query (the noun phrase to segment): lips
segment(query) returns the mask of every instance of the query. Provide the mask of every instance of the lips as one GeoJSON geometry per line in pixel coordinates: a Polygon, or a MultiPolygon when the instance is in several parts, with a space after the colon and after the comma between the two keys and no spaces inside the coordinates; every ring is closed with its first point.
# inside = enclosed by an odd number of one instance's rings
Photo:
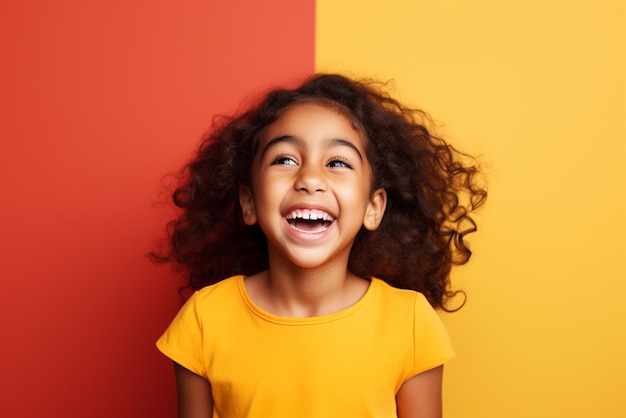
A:
{"type": "Polygon", "coordinates": [[[331,224],[335,221],[335,218],[325,211],[317,209],[294,209],[288,213],[285,217],[291,227],[298,231],[308,233],[317,233],[322,232],[329,228],[331,224]]]}

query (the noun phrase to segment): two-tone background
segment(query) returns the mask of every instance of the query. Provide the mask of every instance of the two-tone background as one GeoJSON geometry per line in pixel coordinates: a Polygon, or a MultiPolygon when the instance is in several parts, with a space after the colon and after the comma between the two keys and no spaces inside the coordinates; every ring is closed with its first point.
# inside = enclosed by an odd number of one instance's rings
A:
{"type": "Polygon", "coordinates": [[[443,316],[459,355],[446,366],[445,411],[447,418],[625,417],[626,324],[626,3],[620,0],[527,1],[345,0],[191,0],[177,1],[129,0],[2,1],[0,13],[0,417],[170,417],[175,415],[175,393],[171,364],[154,349],[154,342],[179,307],[176,276],[166,267],[154,267],[144,255],[153,248],[170,213],[160,202],[164,175],[180,166],[191,154],[216,113],[229,113],[267,87],[295,82],[316,71],[332,71],[395,80],[395,95],[428,111],[455,145],[482,157],[489,180],[490,199],[478,218],[480,232],[470,239],[476,255],[470,264],[454,271],[454,284],[468,291],[468,304],[458,313],[443,316]]]}

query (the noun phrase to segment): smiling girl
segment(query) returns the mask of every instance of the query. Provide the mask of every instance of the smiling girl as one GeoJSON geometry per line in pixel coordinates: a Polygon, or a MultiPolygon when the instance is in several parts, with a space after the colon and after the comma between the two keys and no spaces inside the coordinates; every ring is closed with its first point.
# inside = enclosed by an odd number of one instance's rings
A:
{"type": "Polygon", "coordinates": [[[474,182],[478,169],[440,138],[432,136],[420,121],[425,115],[400,105],[372,81],[356,81],[337,75],[315,75],[295,90],[274,90],[251,110],[214,128],[187,169],[184,182],[174,193],[174,203],[182,209],[180,217],[170,225],[171,238],[168,253],[156,257],[161,261],[174,261],[187,270],[189,287],[195,290],[156,346],[174,362],[181,417],[441,417],[443,364],[454,355],[446,332],[433,308],[446,309],[446,301],[454,294],[449,286],[450,266],[467,262],[471,254],[462,238],[477,228],[468,214],[483,203],[487,193],[474,182]]]}

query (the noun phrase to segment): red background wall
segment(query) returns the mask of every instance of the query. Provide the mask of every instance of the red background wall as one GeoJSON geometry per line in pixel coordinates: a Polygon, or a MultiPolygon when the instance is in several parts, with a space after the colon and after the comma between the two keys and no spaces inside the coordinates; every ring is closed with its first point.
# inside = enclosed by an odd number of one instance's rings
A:
{"type": "Polygon", "coordinates": [[[162,176],[176,169],[189,156],[214,114],[235,110],[242,99],[273,84],[297,79],[314,71],[314,0],[298,1],[282,0],[225,2],[192,0],[177,2],[141,0],[42,1],[2,2],[0,13],[0,193],[0,417],[106,417],[175,416],[175,396],[171,364],[154,349],[154,342],[180,305],[176,292],[179,283],[169,268],[153,266],[144,255],[153,248],[168,213],[158,204],[162,176]]]}

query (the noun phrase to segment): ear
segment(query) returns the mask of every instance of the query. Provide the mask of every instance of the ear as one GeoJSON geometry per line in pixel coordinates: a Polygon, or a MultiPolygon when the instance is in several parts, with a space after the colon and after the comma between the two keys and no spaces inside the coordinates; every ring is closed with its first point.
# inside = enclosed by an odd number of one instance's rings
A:
{"type": "Polygon", "coordinates": [[[382,220],[386,207],[387,197],[385,189],[378,189],[373,192],[368,203],[366,210],[365,217],[363,222],[363,226],[368,230],[372,231],[378,228],[382,220]]]}
{"type": "Polygon", "coordinates": [[[254,225],[257,221],[256,214],[254,206],[254,201],[251,189],[246,186],[241,186],[239,190],[239,199],[240,205],[242,209],[243,219],[244,223],[248,225],[254,225]]]}

